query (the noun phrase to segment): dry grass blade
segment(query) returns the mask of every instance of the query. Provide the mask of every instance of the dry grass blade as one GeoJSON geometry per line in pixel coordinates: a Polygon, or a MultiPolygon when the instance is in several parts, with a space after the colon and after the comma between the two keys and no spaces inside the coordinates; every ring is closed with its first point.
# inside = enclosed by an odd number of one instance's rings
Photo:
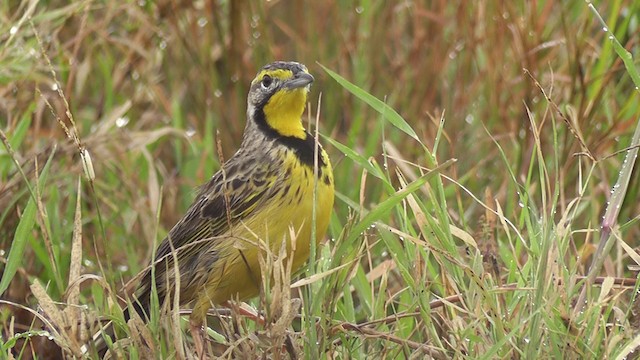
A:
{"type": "Polygon", "coordinates": [[[596,157],[592,153],[584,141],[583,137],[575,127],[572,121],[568,119],[566,115],[562,112],[556,104],[546,92],[542,86],[532,74],[527,69],[523,69],[524,73],[531,79],[542,94],[547,102],[551,105],[556,113],[557,113],[567,126],[571,133],[574,137],[579,143],[581,148],[586,155],[593,161],[597,161],[596,157]]]}
{"type": "Polygon", "coordinates": [[[71,331],[75,338],[83,339],[86,337],[84,333],[85,329],[85,318],[83,312],[75,305],[79,305],[80,284],[82,261],[82,202],[81,178],[79,176],[77,186],[77,193],[75,214],[74,221],[74,228],[71,246],[71,255],[69,267],[69,273],[68,286],[66,292],[66,299],[68,306],[64,311],[66,317],[72,319],[78,319],[77,326],[72,326],[71,331]],[[82,332],[78,335],[78,329],[82,332]]]}
{"type": "Polygon", "coordinates": [[[353,331],[366,338],[393,342],[409,348],[413,350],[418,351],[435,359],[448,359],[447,355],[440,350],[432,347],[428,345],[401,338],[392,334],[379,331],[354,324],[344,322],[338,324],[333,327],[333,331],[339,331],[348,334],[347,331],[353,331]]]}
{"type": "Polygon", "coordinates": [[[32,284],[30,288],[34,296],[37,300],[44,313],[49,320],[50,324],[57,330],[59,336],[55,336],[53,339],[60,347],[70,352],[76,356],[81,356],[81,339],[76,338],[70,330],[77,327],[77,321],[78,319],[65,316],[64,312],[59,310],[54,302],[49,296],[44,288],[37,281],[32,284]]]}

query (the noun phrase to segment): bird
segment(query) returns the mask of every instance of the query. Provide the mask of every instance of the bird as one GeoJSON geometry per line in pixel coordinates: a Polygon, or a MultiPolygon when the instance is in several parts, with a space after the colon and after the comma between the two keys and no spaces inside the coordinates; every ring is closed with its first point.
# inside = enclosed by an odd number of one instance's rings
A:
{"type": "Polygon", "coordinates": [[[319,243],[326,233],[334,202],[334,183],[332,166],[328,155],[316,139],[304,127],[302,117],[314,78],[303,64],[291,61],[276,61],[261,68],[251,83],[247,98],[246,122],[240,147],[200,189],[185,214],[173,227],[158,247],[154,259],[141,277],[132,306],[124,310],[125,322],[131,318],[131,307],[145,322],[150,319],[151,296],[155,288],[161,306],[165,301],[172,305],[174,293],[178,291],[180,307],[191,304],[192,308],[189,321],[196,353],[202,356],[204,348],[202,331],[208,309],[231,300],[245,300],[258,295],[261,287],[261,271],[259,260],[265,245],[278,254],[283,243],[292,262],[292,271],[299,269],[308,260],[312,242],[319,243]]]}

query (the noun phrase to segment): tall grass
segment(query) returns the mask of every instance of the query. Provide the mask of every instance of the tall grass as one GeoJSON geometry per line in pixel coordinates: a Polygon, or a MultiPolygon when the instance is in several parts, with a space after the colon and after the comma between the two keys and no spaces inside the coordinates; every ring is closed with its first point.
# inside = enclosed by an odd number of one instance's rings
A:
{"type": "Polygon", "coordinates": [[[251,306],[268,320],[260,323],[240,315],[238,309],[212,309],[208,330],[211,353],[231,358],[267,353],[274,357],[310,358],[596,358],[628,356],[638,343],[636,294],[638,219],[639,177],[624,160],[640,115],[634,60],[637,56],[639,2],[617,0],[593,4],[602,21],[585,2],[425,2],[174,2],[21,1],[0,4],[0,163],[0,255],[5,265],[2,274],[2,347],[14,359],[53,350],[75,356],[104,319],[113,321],[123,340],[114,345],[130,357],[190,357],[194,351],[179,314],[148,325],[123,322],[124,285],[148,264],[154,246],[180,217],[193,198],[193,190],[219,168],[218,141],[225,159],[238,147],[243,129],[247,86],[259,67],[275,59],[294,59],[307,64],[316,78],[308,114],[320,113],[319,131],[334,165],[337,199],[327,238],[306,270],[291,278],[279,253],[265,259],[265,267],[275,274],[251,306]],[[599,250],[602,218],[610,201],[619,209],[611,229],[610,251],[599,250]],[[629,184],[621,199],[610,194],[624,165],[629,173],[629,184]],[[599,262],[588,281],[584,280],[591,264],[599,262]],[[87,177],[89,163],[96,176],[87,177]]]}

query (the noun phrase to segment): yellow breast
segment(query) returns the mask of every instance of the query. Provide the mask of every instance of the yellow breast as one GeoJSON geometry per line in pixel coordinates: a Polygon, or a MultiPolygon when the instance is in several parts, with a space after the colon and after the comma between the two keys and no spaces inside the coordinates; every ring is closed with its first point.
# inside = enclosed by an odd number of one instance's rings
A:
{"type": "Polygon", "coordinates": [[[316,235],[314,240],[317,244],[325,235],[329,222],[334,200],[334,190],[332,168],[327,154],[322,150],[322,159],[326,165],[319,170],[315,178],[313,168],[301,163],[292,151],[286,152],[281,169],[282,174],[277,184],[278,190],[254,215],[248,217],[230,231],[230,235],[219,248],[221,251],[219,260],[211,271],[206,287],[206,291],[197,297],[194,313],[200,308],[206,310],[210,305],[223,302],[232,298],[244,299],[257,295],[259,291],[261,275],[259,257],[264,255],[266,246],[274,253],[279,253],[283,242],[286,246],[287,255],[292,257],[292,271],[296,271],[308,260],[314,225],[316,235]],[[315,205],[315,224],[313,224],[313,211],[315,205]],[[291,237],[291,228],[295,235],[291,237]]]}

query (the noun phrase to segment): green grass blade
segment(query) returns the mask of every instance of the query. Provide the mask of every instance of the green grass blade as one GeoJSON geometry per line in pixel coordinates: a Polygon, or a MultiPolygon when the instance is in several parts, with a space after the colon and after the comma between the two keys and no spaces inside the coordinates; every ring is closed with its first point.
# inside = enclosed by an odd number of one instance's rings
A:
{"type": "MultiPolygon", "coordinates": [[[[6,291],[18,268],[22,263],[24,251],[25,247],[31,236],[32,230],[35,224],[37,207],[36,204],[35,194],[32,194],[22,214],[20,221],[17,226],[8,256],[6,265],[4,269],[0,283],[0,296],[6,291]]],[[[46,181],[47,173],[53,157],[53,151],[39,177],[39,183],[35,185],[42,189],[43,185],[46,181]]]]}
{"type": "Polygon", "coordinates": [[[391,210],[399,203],[410,194],[416,191],[434,176],[438,175],[440,171],[448,167],[453,164],[456,160],[450,159],[426,174],[409,184],[403,189],[397,192],[381,203],[364,216],[362,220],[356,224],[350,232],[346,241],[347,243],[351,243],[355,241],[357,237],[369,227],[378,219],[391,210]]]}
{"type": "Polygon", "coordinates": [[[31,198],[23,212],[19,223],[16,229],[10,250],[0,283],[0,294],[1,296],[8,287],[23,259],[23,253],[35,223],[36,207],[35,201],[31,198]]]}
{"type": "Polygon", "coordinates": [[[378,99],[359,87],[324,66],[319,64],[326,72],[342,86],[358,98],[368,104],[372,108],[378,112],[395,127],[404,132],[422,144],[418,136],[408,123],[391,107],[382,101],[378,99]]]}

